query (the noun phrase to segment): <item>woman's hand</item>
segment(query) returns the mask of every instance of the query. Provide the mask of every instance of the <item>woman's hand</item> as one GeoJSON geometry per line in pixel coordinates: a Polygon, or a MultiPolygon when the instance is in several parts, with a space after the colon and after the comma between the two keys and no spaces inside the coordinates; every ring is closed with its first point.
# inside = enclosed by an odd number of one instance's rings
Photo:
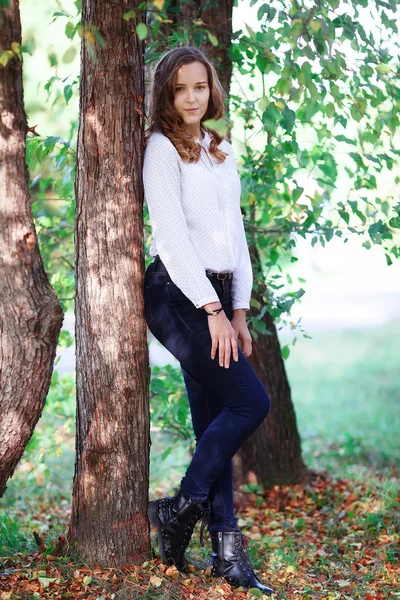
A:
{"type": "Polygon", "coordinates": [[[241,342],[241,347],[243,354],[247,357],[251,355],[252,351],[252,339],[246,323],[244,314],[245,312],[244,310],[243,313],[235,312],[231,321],[231,324],[236,333],[237,337],[241,342]]]}
{"type": "Polygon", "coordinates": [[[216,354],[217,346],[219,350],[219,365],[229,369],[231,354],[231,352],[235,361],[238,361],[238,356],[237,335],[224,311],[223,310],[215,316],[208,316],[208,323],[212,341],[211,358],[214,359],[216,354]]]}

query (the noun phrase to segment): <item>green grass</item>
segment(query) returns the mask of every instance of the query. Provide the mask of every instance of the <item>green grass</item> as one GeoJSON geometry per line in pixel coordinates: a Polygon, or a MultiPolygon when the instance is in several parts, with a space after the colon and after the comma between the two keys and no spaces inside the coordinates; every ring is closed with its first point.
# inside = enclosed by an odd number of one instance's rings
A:
{"type": "Polygon", "coordinates": [[[383,327],[369,329],[321,332],[314,334],[312,341],[300,337],[291,351],[290,357],[285,364],[291,388],[305,460],[313,468],[325,468],[341,477],[362,477],[368,469],[389,469],[394,465],[399,467],[400,451],[400,346],[397,342],[400,335],[400,320],[383,327]]]}

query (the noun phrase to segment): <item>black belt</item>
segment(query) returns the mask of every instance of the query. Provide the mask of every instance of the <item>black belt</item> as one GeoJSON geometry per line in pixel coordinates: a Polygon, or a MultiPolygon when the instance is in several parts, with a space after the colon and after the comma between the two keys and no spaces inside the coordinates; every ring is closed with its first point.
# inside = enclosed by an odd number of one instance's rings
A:
{"type": "MultiPolygon", "coordinates": [[[[216,272],[209,269],[205,269],[206,274],[219,280],[227,280],[232,279],[233,274],[231,273],[233,272],[216,272]]],[[[156,264],[157,260],[163,264],[161,259],[159,255],[158,254],[154,256],[154,261],[156,264]]]]}
{"type": "Polygon", "coordinates": [[[232,279],[232,272],[216,272],[206,269],[206,274],[216,278],[216,279],[223,280],[228,280],[232,279]]]}

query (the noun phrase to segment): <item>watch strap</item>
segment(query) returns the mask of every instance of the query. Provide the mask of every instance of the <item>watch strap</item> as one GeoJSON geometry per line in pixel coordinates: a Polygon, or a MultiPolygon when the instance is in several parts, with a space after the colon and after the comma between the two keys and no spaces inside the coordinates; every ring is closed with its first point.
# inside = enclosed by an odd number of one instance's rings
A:
{"type": "Polygon", "coordinates": [[[212,310],[211,312],[206,311],[207,314],[212,316],[216,316],[219,312],[223,310],[223,307],[220,307],[220,308],[212,310]]]}

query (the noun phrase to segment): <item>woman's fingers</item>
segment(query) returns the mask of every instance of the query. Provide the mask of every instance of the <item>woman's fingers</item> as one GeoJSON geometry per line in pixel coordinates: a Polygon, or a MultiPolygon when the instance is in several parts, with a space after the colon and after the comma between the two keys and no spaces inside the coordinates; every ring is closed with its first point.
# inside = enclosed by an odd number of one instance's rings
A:
{"type": "Polygon", "coordinates": [[[231,349],[230,338],[228,337],[227,339],[226,337],[224,341],[225,345],[225,365],[224,363],[225,368],[229,368],[230,364],[231,349]]]}
{"type": "Polygon", "coordinates": [[[213,359],[215,358],[218,345],[218,339],[215,337],[213,337],[212,340],[211,354],[211,358],[213,359]]]}
{"type": "Polygon", "coordinates": [[[235,361],[238,361],[238,346],[236,332],[232,337],[231,341],[233,358],[234,358],[235,361]]]}
{"type": "Polygon", "coordinates": [[[246,357],[250,356],[252,352],[252,345],[251,341],[246,341],[243,346],[243,352],[246,357]]]}
{"type": "Polygon", "coordinates": [[[219,341],[219,364],[222,368],[224,366],[225,356],[225,342],[224,338],[220,338],[219,341]]]}

